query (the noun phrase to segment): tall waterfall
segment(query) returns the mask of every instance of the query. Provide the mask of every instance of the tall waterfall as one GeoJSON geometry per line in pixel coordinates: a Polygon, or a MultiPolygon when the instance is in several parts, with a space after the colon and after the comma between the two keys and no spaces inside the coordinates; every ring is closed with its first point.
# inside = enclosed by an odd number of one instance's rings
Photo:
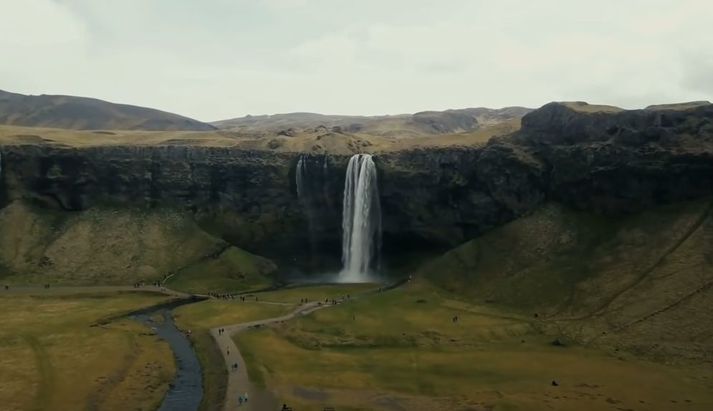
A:
{"type": "Polygon", "coordinates": [[[343,281],[352,281],[357,282],[366,280],[378,257],[381,239],[381,216],[376,167],[370,154],[356,154],[350,158],[346,174],[343,202],[342,228],[343,232],[342,245],[342,256],[343,268],[340,276],[343,281]]]}

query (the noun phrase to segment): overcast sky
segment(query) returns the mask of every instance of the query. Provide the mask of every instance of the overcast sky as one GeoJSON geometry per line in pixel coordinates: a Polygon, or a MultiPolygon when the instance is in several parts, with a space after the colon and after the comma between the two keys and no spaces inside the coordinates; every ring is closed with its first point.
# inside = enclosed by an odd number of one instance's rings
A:
{"type": "Polygon", "coordinates": [[[522,105],[536,107],[553,100],[580,100],[637,108],[657,103],[713,99],[713,1],[707,0],[437,0],[0,0],[0,89],[28,94],[72,94],[153,107],[208,121],[253,114],[307,111],[335,114],[389,114],[461,107],[522,105]]]}

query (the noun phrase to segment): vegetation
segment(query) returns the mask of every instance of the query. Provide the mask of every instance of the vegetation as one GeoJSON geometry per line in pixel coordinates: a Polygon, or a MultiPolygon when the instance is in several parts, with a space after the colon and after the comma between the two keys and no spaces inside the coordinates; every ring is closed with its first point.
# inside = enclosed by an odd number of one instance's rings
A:
{"type": "Polygon", "coordinates": [[[451,410],[456,409],[585,410],[608,409],[613,406],[632,409],[669,410],[672,404],[685,404],[686,409],[707,409],[713,404],[707,392],[711,383],[706,381],[707,370],[693,366],[678,368],[640,361],[622,354],[620,358],[579,346],[553,345],[551,336],[541,333],[536,319],[483,304],[472,304],[423,282],[413,282],[400,289],[365,295],[349,303],[326,309],[275,327],[241,333],[235,338],[247,363],[251,379],[274,389],[282,400],[297,408],[331,405],[338,409],[418,409],[451,410]]]}
{"type": "Polygon", "coordinates": [[[50,293],[40,296],[18,295],[4,295],[0,301],[0,310],[3,314],[3,326],[0,330],[0,401],[4,410],[130,409],[135,410],[154,410],[161,401],[175,372],[173,357],[168,345],[139,324],[130,320],[121,320],[98,326],[100,320],[165,301],[167,297],[148,293],[124,293],[65,295],[54,295],[50,293]]]}
{"type": "Polygon", "coordinates": [[[268,275],[276,268],[270,261],[233,247],[202,230],[186,213],[169,209],[118,209],[97,207],[75,214],[34,207],[21,202],[15,202],[0,210],[0,223],[5,227],[0,234],[0,281],[8,284],[127,285],[141,281],[151,282],[163,280],[169,273],[176,273],[170,279],[170,285],[180,290],[197,293],[239,291],[263,287],[271,283],[268,275]]]}
{"type": "Polygon", "coordinates": [[[301,302],[302,298],[311,301],[323,301],[326,299],[338,299],[350,295],[355,295],[376,290],[381,286],[377,284],[363,283],[359,284],[343,284],[321,285],[307,285],[282,289],[275,291],[264,292],[259,294],[259,299],[265,301],[288,303],[296,304],[301,302]]]}
{"type": "Polygon", "coordinates": [[[710,243],[713,227],[710,201],[705,200],[664,206],[626,217],[606,218],[550,205],[531,215],[494,230],[447,253],[422,269],[421,273],[443,288],[477,301],[516,309],[526,315],[553,320],[543,325],[583,344],[594,345],[612,351],[623,348],[654,359],[669,361],[679,357],[694,359],[706,358],[713,346],[713,340],[700,324],[701,319],[713,319],[708,307],[713,291],[707,272],[711,271],[710,243]]]}
{"type": "Polygon", "coordinates": [[[230,247],[215,257],[211,256],[189,265],[181,269],[167,280],[167,285],[173,289],[197,294],[220,293],[234,293],[262,289],[270,286],[271,282],[269,275],[277,268],[271,261],[235,247],[230,247]]]}
{"type": "Polygon", "coordinates": [[[223,357],[210,333],[211,328],[259,319],[279,316],[288,312],[293,307],[289,305],[283,305],[265,304],[257,302],[242,302],[238,300],[207,300],[196,304],[185,305],[174,310],[174,316],[177,326],[184,330],[191,330],[190,338],[193,343],[201,365],[204,379],[203,383],[204,393],[200,410],[205,411],[222,411],[226,392],[227,374],[226,366],[223,357]]]}
{"type": "Polygon", "coordinates": [[[177,308],[174,312],[174,318],[180,329],[191,330],[191,338],[202,366],[204,378],[204,396],[201,406],[202,411],[222,410],[225,395],[227,372],[223,358],[210,334],[210,329],[222,326],[282,316],[294,310],[302,298],[307,298],[313,301],[329,298],[338,298],[350,293],[354,294],[374,289],[377,286],[370,284],[357,284],[353,285],[319,286],[300,287],[246,296],[247,301],[233,300],[219,300],[213,299],[177,308]]]}

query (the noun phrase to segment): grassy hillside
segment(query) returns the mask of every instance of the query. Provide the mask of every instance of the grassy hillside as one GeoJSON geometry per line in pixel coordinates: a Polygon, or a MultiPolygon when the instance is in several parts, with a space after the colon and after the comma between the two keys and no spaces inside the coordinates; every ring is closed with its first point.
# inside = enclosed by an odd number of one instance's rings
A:
{"type": "Polygon", "coordinates": [[[713,360],[713,315],[709,308],[713,300],[713,219],[709,200],[660,207],[637,215],[608,218],[567,210],[555,205],[546,206],[534,214],[496,229],[449,252],[421,269],[421,273],[443,288],[482,302],[510,307],[539,319],[541,326],[580,343],[627,349],[665,359],[684,357],[713,360]]]}
{"type": "Polygon", "coordinates": [[[554,410],[584,410],[640,409],[668,411],[672,409],[707,410],[713,403],[709,368],[698,365],[666,366],[622,353],[614,355],[590,347],[552,345],[553,337],[543,330],[540,320],[527,314],[483,303],[475,303],[419,279],[394,290],[363,294],[353,293],[350,301],[288,322],[240,334],[235,337],[247,364],[251,379],[274,390],[280,400],[297,409],[320,409],[329,405],[340,410],[554,410]]]}
{"type": "Polygon", "coordinates": [[[36,208],[19,202],[14,202],[0,211],[0,224],[4,228],[0,233],[0,282],[12,284],[41,284],[45,283],[82,285],[103,284],[131,284],[138,281],[156,282],[170,275],[176,288],[195,292],[238,290],[263,286],[270,282],[267,276],[276,268],[270,261],[237,249],[201,230],[187,214],[170,210],[112,209],[97,208],[77,213],[69,213],[36,208]]]}
{"type": "Polygon", "coordinates": [[[452,134],[471,133],[477,130],[511,122],[519,122],[520,118],[532,110],[522,107],[507,107],[502,109],[472,108],[438,111],[427,111],[411,114],[372,116],[359,116],[327,115],[312,113],[291,113],[270,115],[248,116],[211,123],[221,129],[229,130],[248,136],[265,136],[277,134],[292,137],[300,134],[318,132],[331,132],[393,138],[410,138],[452,134]]]}

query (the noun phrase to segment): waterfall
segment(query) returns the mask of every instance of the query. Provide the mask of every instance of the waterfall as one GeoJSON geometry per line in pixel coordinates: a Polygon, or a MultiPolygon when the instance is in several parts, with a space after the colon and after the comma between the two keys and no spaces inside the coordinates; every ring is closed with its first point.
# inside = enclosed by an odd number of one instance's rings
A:
{"type": "Polygon", "coordinates": [[[303,154],[299,156],[295,169],[295,183],[298,202],[305,216],[309,238],[310,253],[304,261],[310,261],[313,267],[319,264],[319,231],[321,214],[324,212],[324,204],[321,195],[326,184],[327,156],[320,158],[303,154]]]}
{"type": "Polygon", "coordinates": [[[304,155],[300,155],[296,166],[295,175],[296,190],[299,204],[302,208],[307,221],[307,227],[309,235],[309,243],[311,250],[311,257],[314,257],[316,250],[315,216],[314,208],[312,203],[314,199],[310,189],[311,184],[308,171],[308,158],[304,155]]]}
{"type": "Polygon", "coordinates": [[[297,195],[299,200],[302,201],[305,199],[306,189],[305,190],[306,167],[304,155],[300,155],[297,164],[295,174],[297,195]]]}
{"type": "Polygon", "coordinates": [[[350,158],[346,173],[343,200],[342,231],[342,256],[343,268],[340,276],[343,281],[352,281],[357,282],[366,280],[378,257],[381,238],[381,214],[377,178],[377,171],[371,155],[365,154],[356,154],[350,158]]]}

